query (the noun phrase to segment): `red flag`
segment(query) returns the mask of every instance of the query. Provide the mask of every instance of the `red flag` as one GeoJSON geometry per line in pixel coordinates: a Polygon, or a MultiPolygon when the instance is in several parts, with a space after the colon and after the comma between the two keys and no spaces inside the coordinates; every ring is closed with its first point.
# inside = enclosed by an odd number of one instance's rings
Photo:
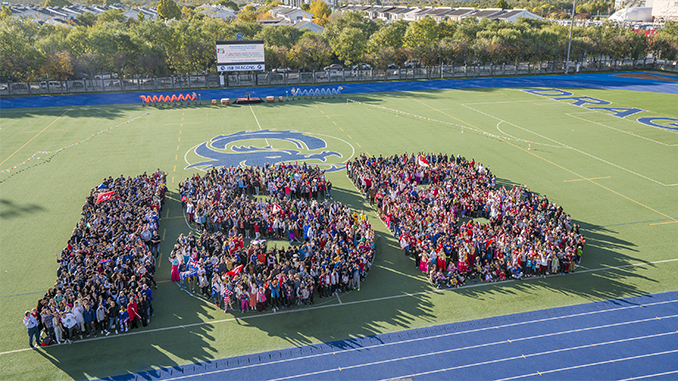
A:
{"type": "Polygon", "coordinates": [[[274,203],[272,209],[272,213],[275,214],[281,211],[281,207],[277,204],[274,203]]]}
{"type": "Polygon", "coordinates": [[[421,155],[418,155],[417,160],[417,161],[420,166],[429,167],[429,165],[425,157],[421,155]]]}
{"type": "Polygon", "coordinates": [[[227,271],[227,275],[234,276],[236,275],[242,270],[243,266],[244,265],[240,265],[238,266],[232,270],[228,272],[227,271]]]}
{"type": "Polygon", "coordinates": [[[96,204],[100,203],[101,202],[106,201],[114,197],[114,191],[108,191],[110,192],[99,193],[97,197],[96,204]]]}

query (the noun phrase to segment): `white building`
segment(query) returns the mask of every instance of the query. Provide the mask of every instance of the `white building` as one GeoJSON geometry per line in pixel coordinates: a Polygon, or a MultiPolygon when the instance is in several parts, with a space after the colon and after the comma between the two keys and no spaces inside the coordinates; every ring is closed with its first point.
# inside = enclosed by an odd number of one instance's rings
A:
{"type": "Polygon", "coordinates": [[[678,0],[653,0],[652,9],[652,15],[655,21],[678,21],[678,0]]]}
{"type": "Polygon", "coordinates": [[[207,16],[211,18],[218,18],[227,21],[237,18],[237,12],[230,8],[220,5],[204,4],[196,8],[196,11],[207,16]]]}

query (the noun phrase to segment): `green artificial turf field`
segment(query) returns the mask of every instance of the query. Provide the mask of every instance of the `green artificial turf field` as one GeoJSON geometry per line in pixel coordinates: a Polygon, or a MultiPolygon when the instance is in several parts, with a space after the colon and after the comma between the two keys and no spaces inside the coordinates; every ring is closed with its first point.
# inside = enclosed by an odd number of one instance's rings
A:
{"type": "MultiPolygon", "coordinates": [[[[599,300],[677,290],[678,256],[674,249],[678,228],[678,132],[643,125],[634,120],[643,116],[678,117],[677,95],[586,89],[568,89],[577,95],[609,100],[614,107],[637,107],[648,111],[624,119],[572,105],[572,101],[557,101],[513,88],[362,94],[342,98],[307,100],[249,106],[192,106],[157,108],[136,105],[4,110],[0,122],[0,171],[10,169],[38,152],[37,156],[16,169],[0,174],[0,379],[73,379],[95,378],[302,345],[599,300]],[[574,274],[437,291],[399,250],[397,243],[371,211],[369,215],[377,232],[377,258],[361,290],[333,299],[316,299],[316,306],[260,315],[224,312],[190,296],[171,283],[167,254],[179,233],[188,231],[176,194],[177,184],[198,170],[184,168],[199,161],[192,148],[221,134],[260,129],[296,130],[326,139],[329,149],[340,152],[346,160],[354,151],[374,155],[424,151],[463,155],[490,167],[501,185],[522,184],[558,203],[582,226],[587,243],[581,267],[574,274]],[[162,260],[156,274],[158,289],[154,291],[155,316],[149,326],[125,334],[31,351],[21,317],[56,280],[56,255],[65,245],[78,220],[86,195],[105,177],[153,172],[159,167],[168,173],[169,193],[160,224],[162,260]]],[[[335,198],[357,209],[370,209],[341,171],[330,174],[335,198]]],[[[262,147],[264,142],[253,140],[247,143],[262,147]]]]}

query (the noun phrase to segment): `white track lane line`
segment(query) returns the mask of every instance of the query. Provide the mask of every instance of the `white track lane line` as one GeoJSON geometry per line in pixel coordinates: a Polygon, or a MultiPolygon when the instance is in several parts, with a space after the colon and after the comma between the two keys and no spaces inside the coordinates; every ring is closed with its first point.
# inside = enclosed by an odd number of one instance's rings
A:
{"type": "MultiPolygon", "coordinates": [[[[491,329],[504,328],[523,324],[525,323],[515,323],[497,327],[491,327],[459,332],[454,332],[427,337],[411,339],[390,343],[385,343],[362,347],[305,356],[289,359],[272,361],[265,363],[255,364],[234,368],[213,371],[199,374],[200,375],[207,375],[265,366],[326,356],[333,355],[337,352],[345,353],[384,347],[427,340],[435,338],[439,338],[458,335],[491,329]]],[[[593,330],[646,322],[651,321],[656,321],[658,317],[654,317],[638,320],[604,325],[593,327],[582,328],[527,337],[522,337],[511,340],[505,340],[451,349],[410,356],[407,359],[422,357],[466,350],[509,343],[562,335],[593,330]]],[[[663,319],[676,318],[678,315],[669,315],[660,317],[663,319]]],[[[188,375],[175,378],[171,380],[193,377],[198,375],[188,375]]],[[[380,363],[391,361],[397,361],[405,358],[385,360],[380,363]]],[[[348,369],[351,367],[346,367],[343,369],[348,369]]],[[[329,371],[333,371],[336,369],[330,369],[329,371]]],[[[377,363],[369,363],[373,365],[377,363]]],[[[356,365],[355,367],[362,365],[356,365]]]]}
{"type": "Polygon", "coordinates": [[[666,375],[674,374],[678,373],[678,370],[674,370],[676,371],[671,371],[653,374],[641,376],[636,376],[632,378],[628,378],[619,381],[633,381],[641,379],[652,378],[653,378],[666,375]]]}
{"type": "MultiPolygon", "coordinates": [[[[410,376],[414,377],[419,376],[466,368],[483,365],[498,363],[513,360],[552,354],[581,349],[605,345],[609,345],[640,340],[675,335],[678,331],[673,331],[660,334],[648,335],[625,339],[597,343],[571,347],[517,356],[507,357],[506,358],[453,367],[395,377],[390,379],[406,378],[410,376]]],[[[678,352],[678,349],[674,350],[635,356],[613,360],[609,360],[587,364],[534,373],[497,380],[498,381],[503,381],[533,376],[546,374],[603,364],[607,364],[611,362],[629,360],[658,355],[678,352]]]]}
{"type": "MultiPolygon", "coordinates": [[[[562,368],[519,376],[508,378],[500,379],[496,381],[502,381],[515,379],[546,374],[559,372],[568,370],[577,369],[599,365],[610,364],[610,363],[619,362],[638,359],[667,354],[670,354],[678,352],[678,350],[672,350],[666,351],[658,352],[647,354],[614,359],[603,361],[562,368]]],[[[673,371],[664,373],[665,374],[669,374],[678,373],[678,371],[673,371]]],[[[652,377],[655,375],[650,375],[641,378],[652,377]]],[[[641,377],[635,377],[630,380],[638,379],[641,377]]]]}

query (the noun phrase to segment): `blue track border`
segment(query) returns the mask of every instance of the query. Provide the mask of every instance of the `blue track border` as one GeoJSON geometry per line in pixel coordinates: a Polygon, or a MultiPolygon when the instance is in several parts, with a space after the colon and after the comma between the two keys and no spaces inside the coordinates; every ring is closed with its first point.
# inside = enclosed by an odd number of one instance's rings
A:
{"type": "MultiPolygon", "coordinates": [[[[510,87],[583,88],[624,90],[678,94],[678,83],[667,81],[633,78],[615,73],[596,73],[592,74],[558,75],[453,79],[420,80],[377,82],[317,84],[313,85],[237,88],[203,89],[199,90],[189,89],[184,90],[105,93],[93,93],[61,95],[19,96],[0,96],[0,109],[12,109],[46,107],[92,106],[141,103],[140,95],[173,95],[199,93],[203,101],[214,99],[243,97],[247,91],[254,96],[285,96],[293,88],[308,89],[335,89],[342,86],[341,94],[371,93],[409,91],[424,91],[454,89],[469,89],[510,87]]],[[[623,74],[644,73],[644,72],[623,73],[623,74]]]]}

